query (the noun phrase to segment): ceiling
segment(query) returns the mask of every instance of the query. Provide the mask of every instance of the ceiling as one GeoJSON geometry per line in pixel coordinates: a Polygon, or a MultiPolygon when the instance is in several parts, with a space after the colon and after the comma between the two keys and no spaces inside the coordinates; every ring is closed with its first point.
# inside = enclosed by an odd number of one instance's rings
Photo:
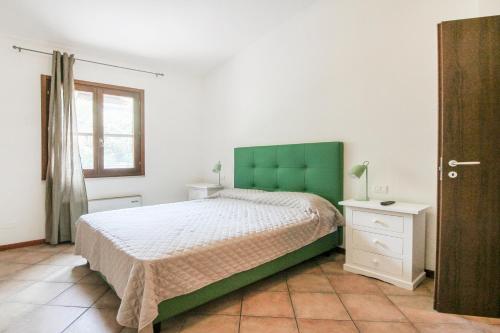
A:
{"type": "Polygon", "coordinates": [[[274,27],[310,5],[316,0],[123,0],[87,0],[83,1],[69,0],[1,0],[0,5],[0,32],[12,36],[61,45],[105,51],[117,52],[121,54],[157,60],[173,65],[187,66],[199,71],[206,71],[223,62],[274,27]]]}

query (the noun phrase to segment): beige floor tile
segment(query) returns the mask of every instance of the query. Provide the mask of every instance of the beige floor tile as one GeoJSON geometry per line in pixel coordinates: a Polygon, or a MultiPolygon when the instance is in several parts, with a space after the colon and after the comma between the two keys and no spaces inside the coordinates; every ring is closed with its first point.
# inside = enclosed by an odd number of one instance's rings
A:
{"type": "Polygon", "coordinates": [[[70,283],[63,283],[41,282],[35,282],[26,288],[15,294],[7,299],[7,301],[12,302],[26,303],[41,304],[45,304],[52,300],[64,291],[73,285],[70,283]]]}
{"type": "Polygon", "coordinates": [[[319,265],[315,261],[311,260],[310,260],[297,265],[292,267],[286,271],[286,275],[289,277],[300,274],[323,274],[323,273],[319,265]]]}
{"type": "Polygon", "coordinates": [[[7,328],[26,316],[37,308],[37,305],[32,304],[14,303],[0,303],[0,332],[4,332],[7,328]]]}
{"type": "Polygon", "coordinates": [[[63,245],[59,245],[62,247],[62,251],[60,252],[65,253],[69,253],[73,254],[75,249],[75,245],[73,244],[65,244],[63,245]]]}
{"type": "Polygon", "coordinates": [[[3,280],[5,281],[0,281],[0,302],[10,297],[16,293],[19,292],[27,287],[33,283],[32,281],[21,281],[7,280],[3,280]]]}
{"type": "Polygon", "coordinates": [[[291,318],[282,318],[260,317],[249,317],[243,316],[241,319],[240,329],[240,333],[298,333],[298,332],[295,320],[291,318]]]}
{"type": "Polygon", "coordinates": [[[300,333],[357,333],[358,331],[356,327],[352,321],[323,320],[313,319],[297,319],[300,333]]]}
{"type": "Polygon", "coordinates": [[[5,251],[0,251],[0,262],[13,262],[13,260],[21,255],[25,254],[24,252],[20,252],[15,250],[3,250],[5,251]]]}
{"type": "Polygon", "coordinates": [[[12,263],[0,262],[0,278],[5,279],[10,279],[10,276],[24,269],[29,267],[29,265],[12,263]]]}
{"type": "Polygon", "coordinates": [[[208,314],[231,315],[240,315],[241,310],[242,296],[241,292],[236,292],[229,295],[221,297],[217,299],[199,307],[193,310],[193,313],[199,314],[203,314],[210,315],[208,314]]]}
{"type": "MultiPolygon", "coordinates": [[[[136,333],[138,332],[137,329],[133,328],[123,327],[121,331],[119,332],[122,333],[136,333]]],[[[163,328],[161,332],[162,333],[164,333],[163,328]]],[[[177,333],[178,333],[178,331],[174,332],[177,333]]]]}
{"type": "Polygon", "coordinates": [[[104,309],[98,309],[90,308],[64,331],[64,333],[118,333],[122,330],[122,326],[116,322],[116,317],[117,309],[112,309],[108,308],[104,309]]]}
{"type": "Polygon", "coordinates": [[[186,320],[180,332],[183,333],[237,333],[239,325],[239,316],[214,315],[204,316],[199,315],[194,315],[186,318],[186,320]]]}
{"type": "Polygon", "coordinates": [[[257,316],[280,317],[294,317],[293,310],[288,292],[253,292],[245,295],[243,299],[242,311],[242,315],[257,316]]]}
{"type": "Polygon", "coordinates": [[[369,294],[365,295],[351,294],[341,294],[340,297],[343,303],[347,309],[353,320],[368,321],[387,321],[402,322],[407,320],[404,316],[385,296],[369,294]]]}
{"type": "Polygon", "coordinates": [[[433,296],[435,289],[435,281],[434,279],[426,278],[422,283],[422,285],[428,289],[431,293],[433,296]]]}
{"type": "Polygon", "coordinates": [[[90,284],[75,284],[70,288],[69,288],[52,300],[49,304],[51,305],[72,306],[89,307],[97,301],[108,289],[108,287],[104,285],[90,284]]]}
{"type": "Polygon", "coordinates": [[[87,260],[82,257],[81,256],[67,253],[59,253],[52,256],[47,259],[40,262],[40,264],[56,265],[67,266],[78,266],[87,264],[87,260]]]}
{"type": "Polygon", "coordinates": [[[476,328],[475,328],[468,324],[448,323],[431,324],[429,323],[416,323],[415,325],[420,333],[482,333],[482,331],[476,328]]]}
{"type": "Polygon", "coordinates": [[[44,278],[44,281],[57,282],[73,282],[73,283],[81,281],[85,277],[89,275],[92,271],[85,265],[81,266],[52,266],[58,268],[58,269],[44,278]]]}
{"type": "Polygon", "coordinates": [[[375,280],[364,276],[358,275],[332,275],[328,276],[329,279],[334,289],[338,293],[361,294],[382,294],[382,291],[378,287],[375,280]]]}
{"type": "Polygon", "coordinates": [[[174,317],[162,322],[161,329],[161,333],[179,333],[186,319],[186,316],[179,315],[181,316],[178,316],[174,317]]]}
{"type": "Polygon", "coordinates": [[[389,283],[381,281],[376,281],[377,285],[384,294],[389,295],[413,296],[430,296],[432,295],[429,289],[422,283],[414,290],[410,290],[398,287],[389,283]]]}
{"type": "Polygon", "coordinates": [[[96,272],[89,271],[91,272],[91,273],[85,276],[85,277],[78,281],[78,283],[98,284],[102,284],[102,285],[106,284],[106,283],[100,275],[96,272]]]}
{"type": "Polygon", "coordinates": [[[320,264],[320,267],[325,274],[342,274],[349,275],[354,273],[352,273],[344,270],[343,267],[344,263],[342,262],[332,261],[328,261],[320,264]]]}
{"type": "Polygon", "coordinates": [[[37,251],[39,252],[20,252],[19,255],[18,255],[14,257],[9,260],[5,260],[13,263],[28,264],[35,264],[47,259],[53,255],[52,253],[48,252],[43,252],[37,251]]]}
{"type": "Polygon", "coordinates": [[[335,252],[330,252],[330,255],[321,255],[315,258],[314,260],[318,263],[320,264],[328,262],[338,262],[343,264],[345,261],[345,255],[341,253],[335,252]]]}
{"type": "Polygon", "coordinates": [[[5,332],[6,333],[56,333],[61,332],[82,314],[86,310],[85,308],[73,307],[45,306],[40,306],[19,320],[13,322],[5,332]]]}
{"type": "Polygon", "coordinates": [[[326,276],[322,274],[299,274],[288,278],[287,282],[288,286],[291,291],[304,292],[334,292],[334,291],[328,280],[326,276]]]}
{"type": "Polygon", "coordinates": [[[51,275],[64,268],[60,266],[48,265],[40,265],[30,265],[25,268],[14,273],[6,277],[9,279],[16,280],[38,281],[42,281],[51,275]]]}
{"type": "Polygon", "coordinates": [[[55,245],[44,244],[41,244],[37,245],[21,248],[17,249],[20,251],[31,252],[39,251],[40,252],[46,252],[53,253],[53,254],[61,252],[63,249],[63,244],[55,245]]]}
{"type": "Polygon", "coordinates": [[[286,283],[286,278],[284,274],[278,274],[255,283],[247,287],[245,291],[289,291],[286,283]]]}
{"type": "Polygon", "coordinates": [[[500,324],[489,324],[481,322],[479,322],[469,321],[469,324],[473,327],[480,330],[484,333],[500,333],[500,324]]]}
{"type": "Polygon", "coordinates": [[[462,317],[469,321],[476,322],[478,322],[493,325],[500,325],[500,318],[485,317],[473,316],[469,316],[463,315],[462,317]]]}
{"type": "Polygon", "coordinates": [[[112,289],[108,289],[104,295],[99,298],[93,305],[93,307],[100,308],[118,308],[120,305],[121,301],[120,299],[112,289]]]}
{"type": "Polygon", "coordinates": [[[292,292],[291,296],[296,317],[298,318],[319,319],[347,320],[351,320],[346,310],[342,304],[339,298],[336,294],[320,293],[302,293],[292,292]]]}
{"type": "Polygon", "coordinates": [[[433,298],[429,296],[388,296],[393,303],[407,316],[409,320],[415,323],[466,323],[467,320],[457,315],[442,313],[438,312],[433,309],[433,298]]]}
{"type": "Polygon", "coordinates": [[[356,324],[360,331],[360,333],[392,333],[390,332],[399,333],[417,333],[416,328],[412,324],[408,323],[383,322],[368,322],[356,321],[356,324]]]}

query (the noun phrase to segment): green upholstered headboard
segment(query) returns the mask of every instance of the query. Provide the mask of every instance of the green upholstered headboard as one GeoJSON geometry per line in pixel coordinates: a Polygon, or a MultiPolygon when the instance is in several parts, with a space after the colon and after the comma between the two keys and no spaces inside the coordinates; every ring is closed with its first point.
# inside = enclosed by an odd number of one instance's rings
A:
{"type": "Polygon", "coordinates": [[[314,193],[327,199],[339,208],[338,202],[343,200],[343,142],[323,142],[315,143],[263,146],[234,148],[234,188],[258,189],[270,191],[290,191],[314,193]]]}

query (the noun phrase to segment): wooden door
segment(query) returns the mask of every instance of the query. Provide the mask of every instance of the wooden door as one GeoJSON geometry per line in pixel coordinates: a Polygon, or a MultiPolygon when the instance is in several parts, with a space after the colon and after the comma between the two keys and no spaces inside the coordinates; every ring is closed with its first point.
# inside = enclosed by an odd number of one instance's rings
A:
{"type": "Polygon", "coordinates": [[[440,90],[439,135],[440,174],[438,184],[438,236],[435,307],[442,312],[494,317],[500,317],[500,213],[499,209],[500,195],[500,16],[487,17],[445,22],[439,25],[439,86],[440,90]],[[481,162],[466,164],[459,162],[481,162]]]}

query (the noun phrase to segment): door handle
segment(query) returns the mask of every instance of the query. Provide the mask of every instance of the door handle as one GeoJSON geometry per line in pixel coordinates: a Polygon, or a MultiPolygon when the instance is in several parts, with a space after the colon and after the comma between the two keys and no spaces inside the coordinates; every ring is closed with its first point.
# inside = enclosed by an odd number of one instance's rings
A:
{"type": "Polygon", "coordinates": [[[479,165],[480,163],[480,161],[475,161],[459,162],[455,160],[450,160],[448,164],[450,165],[448,166],[454,167],[460,165],[479,165]]]}

